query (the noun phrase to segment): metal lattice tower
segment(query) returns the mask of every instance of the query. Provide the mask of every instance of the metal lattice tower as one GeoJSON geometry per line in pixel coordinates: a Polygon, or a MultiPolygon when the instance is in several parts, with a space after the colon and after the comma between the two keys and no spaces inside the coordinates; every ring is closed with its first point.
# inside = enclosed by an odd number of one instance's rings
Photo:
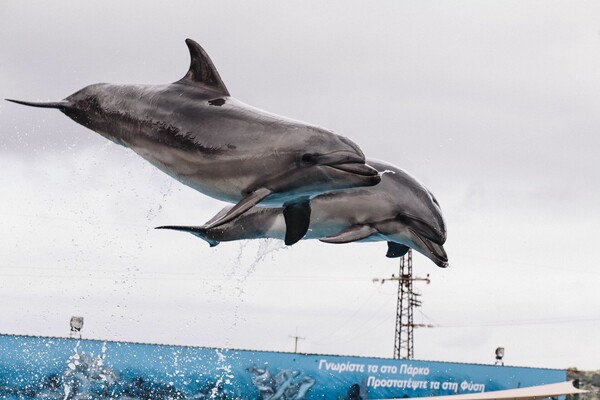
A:
{"type": "Polygon", "coordinates": [[[413,320],[413,311],[415,307],[420,307],[423,303],[417,298],[421,295],[413,291],[413,282],[418,281],[422,281],[428,284],[430,283],[429,273],[426,277],[413,277],[412,252],[410,248],[407,253],[400,259],[399,272],[398,276],[393,275],[389,278],[380,279],[378,278],[373,279],[373,282],[377,282],[398,281],[398,291],[395,332],[394,345],[394,358],[399,359],[411,359],[414,357],[413,342],[413,329],[416,327],[434,327],[433,325],[427,324],[415,324],[413,320]]]}
{"type": "Polygon", "coordinates": [[[415,304],[415,296],[412,288],[413,284],[412,269],[412,250],[409,250],[407,254],[400,259],[398,287],[398,294],[397,307],[394,352],[394,358],[401,359],[411,359],[414,357],[413,343],[413,330],[414,326],[413,317],[413,307],[415,304]]]}

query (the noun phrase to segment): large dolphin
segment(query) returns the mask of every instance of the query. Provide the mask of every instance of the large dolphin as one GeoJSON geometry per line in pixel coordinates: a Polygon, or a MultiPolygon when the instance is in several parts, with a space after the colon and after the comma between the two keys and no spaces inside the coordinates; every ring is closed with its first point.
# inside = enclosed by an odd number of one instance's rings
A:
{"type": "MultiPolygon", "coordinates": [[[[338,191],[317,196],[310,201],[312,213],[309,228],[303,239],[317,239],[329,243],[339,243],[381,241],[388,241],[388,250],[386,256],[391,258],[403,256],[411,247],[429,258],[440,267],[448,267],[448,258],[443,246],[446,240],[446,227],[439,204],[431,192],[413,176],[399,168],[384,162],[369,159],[367,162],[382,174],[382,182],[376,186],[338,191]]],[[[210,221],[204,226],[164,226],[157,229],[171,229],[189,232],[203,239],[213,246],[222,241],[263,238],[285,239],[287,245],[294,242],[295,234],[289,232],[284,216],[285,210],[281,208],[254,207],[238,219],[217,227],[210,227],[210,221]]],[[[225,207],[214,219],[227,212],[225,207]]]]}
{"type": "Polygon", "coordinates": [[[366,165],[364,155],[358,146],[348,139],[319,127],[272,114],[247,105],[231,97],[212,62],[204,50],[194,40],[186,39],[192,60],[189,70],[182,79],[171,84],[155,85],[118,85],[102,83],[88,86],[58,102],[31,102],[6,99],[13,102],[29,106],[58,109],[75,121],[114,142],[129,148],[161,170],[183,183],[209,196],[237,204],[212,223],[213,227],[230,221],[260,202],[264,205],[285,207],[287,221],[301,232],[308,227],[310,212],[308,200],[313,196],[334,190],[377,184],[381,180],[376,170],[366,165]]]}

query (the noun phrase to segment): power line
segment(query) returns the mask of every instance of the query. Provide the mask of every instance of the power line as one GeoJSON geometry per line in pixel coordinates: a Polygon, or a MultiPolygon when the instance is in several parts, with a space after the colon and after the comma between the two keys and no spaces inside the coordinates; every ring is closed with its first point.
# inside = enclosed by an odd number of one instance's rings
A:
{"type": "Polygon", "coordinates": [[[514,326],[548,325],[559,324],[564,324],[582,322],[595,322],[600,321],[600,316],[595,317],[565,318],[544,319],[536,320],[524,320],[502,321],[475,322],[473,323],[445,323],[435,325],[436,328],[474,328],[491,327],[514,326]]]}
{"type": "MultiPolygon", "coordinates": [[[[153,279],[178,280],[192,278],[196,278],[204,280],[227,281],[237,277],[247,278],[245,274],[233,275],[208,275],[198,272],[151,271],[143,269],[139,267],[127,267],[123,269],[79,268],[71,268],[28,266],[14,266],[0,265],[0,277],[9,278],[78,279],[86,279],[90,278],[99,279],[111,279],[120,278],[124,275],[135,275],[137,279],[153,279]],[[34,271],[39,271],[43,273],[32,272],[19,272],[23,270],[34,271]],[[7,270],[17,270],[18,272],[4,272],[7,270]],[[100,274],[100,276],[94,275],[94,273],[100,274]]],[[[342,277],[327,275],[320,276],[296,275],[263,275],[253,274],[247,277],[249,280],[264,281],[290,281],[295,282],[334,281],[363,282],[369,278],[365,276],[342,277]]]]}
{"type": "Polygon", "coordinates": [[[508,260],[503,258],[496,258],[477,255],[470,254],[462,252],[454,252],[456,257],[460,256],[472,259],[478,260],[482,260],[488,263],[493,263],[511,265],[511,266],[518,265],[540,269],[546,270],[567,271],[571,274],[575,273],[580,274],[589,274],[597,276],[599,274],[597,270],[587,271],[575,269],[571,266],[567,267],[548,264],[542,264],[512,259],[508,260]]]}
{"type": "Polygon", "coordinates": [[[341,343],[346,343],[357,339],[371,333],[376,328],[380,326],[384,323],[390,320],[390,316],[381,312],[390,304],[385,301],[373,312],[371,312],[369,318],[361,322],[357,329],[346,329],[346,334],[338,337],[333,341],[322,343],[314,343],[317,344],[327,344],[335,342],[336,344],[341,343]],[[379,319],[383,313],[383,319],[379,319]],[[372,323],[375,319],[376,321],[372,323]]]}
{"type": "MultiPolygon", "coordinates": [[[[331,338],[335,334],[336,334],[347,326],[349,322],[353,320],[357,315],[366,305],[373,297],[377,291],[378,292],[377,288],[373,288],[368,297],[357,307],[355,307],[353,313],[340,324],[337,325],[333,330],[322,336],[323,337],[331,338]]],[[[324,340],[310,341],[316,344],[323,345],[330,344],[338,341],[337,339],[333,339],[328,341],[327,340],[323,341],[324,340]]]]}

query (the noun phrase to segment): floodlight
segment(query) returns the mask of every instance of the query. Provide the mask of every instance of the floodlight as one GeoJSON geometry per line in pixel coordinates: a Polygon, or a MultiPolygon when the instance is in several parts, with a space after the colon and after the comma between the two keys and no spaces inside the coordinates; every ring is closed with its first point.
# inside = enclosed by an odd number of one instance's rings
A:
{"type": "Polygon", "coordinates": [[[501,364],[499,365],[504,365],[503,359],[505,352],[505,351],[504,347],[499,347],[495,349],[496,360],[495,365],[501,364]]]}
{"type": "Polygon", "coordinates": [[[76,316],[72,316],[70,322],[71,333],[72,332],[80,332],[83,326],[84,318],[82,317],[76,316]]]}

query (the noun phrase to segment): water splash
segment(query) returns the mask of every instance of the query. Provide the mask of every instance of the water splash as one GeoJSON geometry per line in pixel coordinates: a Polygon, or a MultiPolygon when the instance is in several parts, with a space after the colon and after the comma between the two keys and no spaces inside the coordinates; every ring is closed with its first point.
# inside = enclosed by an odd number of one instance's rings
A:
{"type": "MultiPolygon", "coordinates": [[[[245,291],[245,284],[248,279],[256,270],[259,264],[266,259],[269,255],[273,256],[277,252],[288,247],[281,240],[273,239],[261,239],[252,241],[253,244],[257,244],[256,253],[250,256],[250,260],[247,264],[244,262],[246,249],[251,241],[244,241],[240,242],[240,246],[238,254],[230,272],[226,276],[233,281],[234,287],[233,296],[239,300],[235,303],[233,313],[233,327],[237,326],[240,317],[239,312],[241,304],[244,302],[243,296],[245,291]],[[243,268],[243,273],[237,274],[238,270],[243,268]]],[[[226,344],[229,345],[229,338],[226,336],[226,344]]]]}
{"type": "Polygon", "coordinates": [[[382,177],[384,177],[382,176],[389,173],[390,174],[396,174],[396,172],[392,170],[387,170],[387,169],[379,173],[379,176],[382,177]]]}
{"type": "Polygon", "coordinates": [[[219,375],[213,387],[210,392],[210,398],[213,399],[222,397],[221,394],[224,384],[230,384],[234,376],[232,373],[232,366],[227,362],[226,357],[218,348],[215,351],[217,355],[217,365],[216,370],[219,375]]]}
{"type": "Polygon", "coordinates": [[[63,400],[91,399],[95,393],[103,393],[108,392],[108,388],[117,383],[117,376],[111,368],[105,365],[106,349],[106,343],[103,343],[101,353],[97,356],[89,355],[84,352],[79,350],[80,342],[78,340],[74,348],[74,353],[67,360],[67,366],[63,374],[62,379],[64,394],[63,400]]]}
{"type": "Polygon", "coordinates": [[[246,269],[245,273],[241,275],[238,279],[238,283],[243,283],[255,272],[258,265],[260,263],[269,255],[273,256],[277,252],[287,248],[283,241],[276,239],[258,239],[258,247],[254,256],[254,258],[250,263],[246,269]]]}

